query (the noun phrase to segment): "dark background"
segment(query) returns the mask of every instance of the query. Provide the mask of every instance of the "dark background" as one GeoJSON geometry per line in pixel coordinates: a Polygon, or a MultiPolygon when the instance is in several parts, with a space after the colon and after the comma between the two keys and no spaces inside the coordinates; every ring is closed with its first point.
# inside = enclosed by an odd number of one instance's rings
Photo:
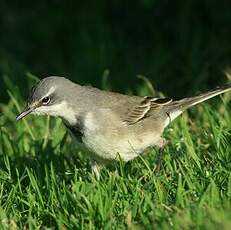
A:
{"type": "Polygon", "coordinates": [[[77,82],[91,84],[98,87],[102,87],[102,75],[107,68],[110,72],[108,80],[113,90],[123,92],[127,89],[135,90],[143,82],[135,76],[141,74],[149,78],[156,88],[169,96],[178,97],[216,86],[224,83],[226,79],[222,72],[230,64],[231,52],[231,1],[204,0],[136,0],[132,1],[112,0],[79,1],[75,0],[23,1],[19,0],[15,1],[0,0],[0,102],[7,102],[8,98],[6,91],[6,76],[12,80],[13,84],[18,86],[24,97],[28,93],[29,81],[25,73],[29,72],[39,77],[44,77],[50,75],[56,75],[65,76],[77,82]]]}

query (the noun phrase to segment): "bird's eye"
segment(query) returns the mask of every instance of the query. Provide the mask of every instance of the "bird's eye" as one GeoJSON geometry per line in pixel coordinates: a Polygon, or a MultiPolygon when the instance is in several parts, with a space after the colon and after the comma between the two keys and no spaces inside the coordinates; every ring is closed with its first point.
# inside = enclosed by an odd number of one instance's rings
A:
{"type": "Polygon", "coordinates": [[[45,97],[42,99],[42,103],[46,105],[47,104],[50,102],[50,98],[49,97],[45,97]]]}

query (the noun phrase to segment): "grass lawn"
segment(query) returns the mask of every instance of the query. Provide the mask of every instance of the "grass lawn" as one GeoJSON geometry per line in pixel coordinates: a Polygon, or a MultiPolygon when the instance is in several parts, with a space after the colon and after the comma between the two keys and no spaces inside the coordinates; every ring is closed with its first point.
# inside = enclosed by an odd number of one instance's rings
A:
{"type": "Polygon", "coordinates": [[[187,229],[231,229],[231,116],[230,97],[229,93],[192,109],[176,120],[166,131],[164,136],[173,143],[166,148],[162,167],[158,176],[153,173],[158,150],[150,149],[141,157],[127,163],[120,162],[104,168],[101,173],[100,180],[96,180],[91,174],[89,160],[85,157],[85,153],[72,143],[60,120],[47,117],[40,117],[30,116],[20,122],[15,122],[15,116],[23,105],[23,100],[17,90],[10,89],[9,94],[11,98],[8,104],[0,104],[0,224],[2,229],[66,229],[187,229]]]}

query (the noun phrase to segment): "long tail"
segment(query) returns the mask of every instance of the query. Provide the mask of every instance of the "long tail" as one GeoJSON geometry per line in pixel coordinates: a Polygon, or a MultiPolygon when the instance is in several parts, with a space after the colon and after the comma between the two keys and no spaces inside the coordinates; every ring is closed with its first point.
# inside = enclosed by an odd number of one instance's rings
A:
{"type": "MultiPolygon", "coordinates": [[[[225,85],[201,94],[197,96],[186,98],[180,100],[174,101],[165,106],[166,112],[169,116],[171,122],[173,120],[177,117],[184,111],[189,108],[200,103],[209,99],[216,96],[229,91],[231,90],[231,85],[230,83],[226,85],[225,85]]],[[[165,124],[167,125],[170,123],[168,122],[165,124]]]]}

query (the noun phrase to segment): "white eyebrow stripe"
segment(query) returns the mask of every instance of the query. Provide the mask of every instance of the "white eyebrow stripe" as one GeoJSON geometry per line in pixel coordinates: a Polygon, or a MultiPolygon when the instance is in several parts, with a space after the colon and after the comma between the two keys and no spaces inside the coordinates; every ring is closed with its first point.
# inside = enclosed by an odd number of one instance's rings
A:
{"type": "Polygon", "coordinates": [[[43,96],[45,97],[49,96],[55,91],[56,87],[52,86],[49,90],[47,94],[43,96]]]}

